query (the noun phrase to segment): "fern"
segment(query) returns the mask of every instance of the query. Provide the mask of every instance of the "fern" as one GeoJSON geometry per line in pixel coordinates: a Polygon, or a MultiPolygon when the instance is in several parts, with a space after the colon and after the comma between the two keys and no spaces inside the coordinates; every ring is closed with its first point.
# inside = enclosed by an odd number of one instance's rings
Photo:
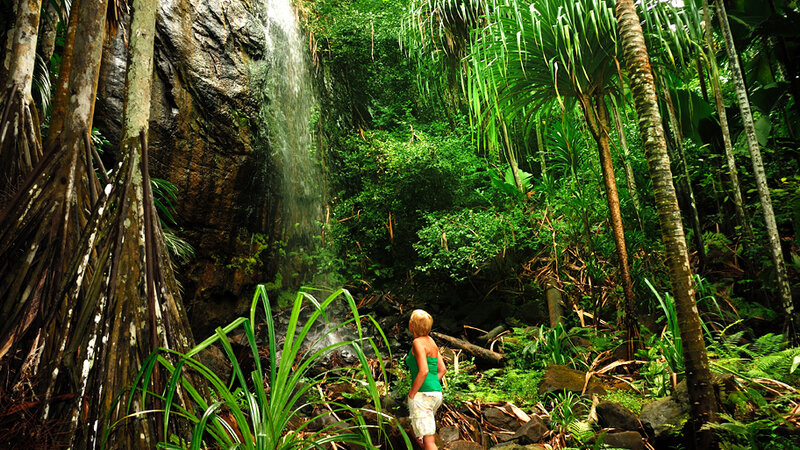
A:
{"type": "Polygon", "coordinates": [[[778,352],[754,358],[751,369],[745,373],[747,376],[755,378],[770,378],[787,383],[792,384],[799,378],[796,368],[793,374],[792,369],[796,358],[800,357],[800,347],[788,349],[778,352]]]}

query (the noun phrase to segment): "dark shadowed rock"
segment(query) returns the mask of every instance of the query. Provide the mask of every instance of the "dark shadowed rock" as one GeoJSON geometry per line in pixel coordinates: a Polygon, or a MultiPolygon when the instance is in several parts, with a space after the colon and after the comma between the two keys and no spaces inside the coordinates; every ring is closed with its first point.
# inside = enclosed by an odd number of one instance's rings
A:
{"type": "Polygon", "coordinates": [[[509,442],[504,442],[490,448],[490,450],[545,450],[548,448],[543,444],[533,444],[523,445],[515,441],[507,441],[509,442]]]}
{"type": "MultiPolygon", "coordinates": [[[[257,281],[265,281],[269,270],[262,261],[248,261],[265,243],[254,243],[249,236],[256,231],[269,239],[279,225],[277,195],[266,195],[273,165],[267,148],[256,152],[254,140],[262,126],[258,119],[260,105],[265,100],[252,92],[254,66],[266,58],[267,39],[263,19],[267,14],[264,3],[245,0],[161,0],[156,31],[149,141],[151,175],[172,182],[178,189],[176,214],[183,236],[196,250],[196,257],[180,272],[189,316],[195,331],[203,335],[245,313],[249,308],[248,294],[257,281]]],[[[126,62],[126,50],[121,33],[106,42],[98,90],[96,127],[116,145],[119,136],[126,62]]],[[[104,158],[113,158],[115,153],[112,147],[104,158]]]]}
{"type": "MultiPolygon", "coordinates": [[[[563,366],[559,365],[549,365],[541,382],[539,388],[539,394],[559,392],[564,390],[579,394],[582,393],[585,383],[586,373],[563,366]]],[[[590,379],[586,389],[585,394],[595,394],[599,395],[607,393],[605,389],[596,377],[592,376],[590,379]]]]}
{"type": "Polygon", "coordinates": [[[460,433],[457,427],[449,426],[451,427],[444,427],[438,431],[438,436],[444,446],[452,442],[456,441],[460,439],[460,433]]]}
{"type": "Polygon", "coordinates": [[[603,427],[614,428],[621,430],[639,431],[641,427],[635,414],[628,409],[618,403],[607,401],[602,401],[597,405],[596,410],[599,424],[603,427]]]}
{"type": "Polygon", "coordinates": [[[532,415],[531,420],[522,425],[512,438],[521,444],[533,444],[542,440],[549,430],[547,426],[542,422],[540,418],[532,415]]]}
{"type": "Polygon", "coordinates": [[[500,408],[492,407],[483,411],[484,416],[488,422],[497,427],[514,431],[520,427],[518,420],[514,417],[508,414],[500,408]]]}
{"type": "Polygon", "coordinates": [[[232,366],[230,361],[223,351],[213,344],[198,353],[197,358],[200,362],[218,376],[221,380],[228,380],[231,374],[232,366]]]}
{"type": "Polygon", "coordinates": [[[457,440],[445,446],[445,450],[483,450],[484,448],[483,446],[475,442],[463,440],[457,440]]]}
{"type": "Polygon", "coordinates": [[[688,403],[679,403],[672,397],[666,397],[644,405],[639,417],[641,422],[647,431],[653,435],[656,439],[660,439],[674,430],[682,428],[688,418],[689,412],[689,407],[688,403]]]}
{"type": "Polygon", "coordinates": [[[617,448],[635,450],[644,450],[645,448],[644,441],[641,435],[635,431],[623,431],[621,432],[610,432],[606,434],[603,440],[603,444],[613,448],[617,448]]]}

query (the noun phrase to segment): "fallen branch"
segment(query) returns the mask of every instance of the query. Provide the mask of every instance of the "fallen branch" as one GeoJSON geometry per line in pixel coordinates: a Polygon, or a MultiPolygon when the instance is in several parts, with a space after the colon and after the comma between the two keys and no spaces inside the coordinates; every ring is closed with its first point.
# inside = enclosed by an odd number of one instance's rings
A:
{"type": "Polygon", "coordinates": [[[432,332],[430,336],[448,345],[462,350],[474,357],[477,363],[481,363],[485,365],[496,366],[502,366],[505,362],[505,354],[495,352],[454,337],[436,332],[432,332]]]}

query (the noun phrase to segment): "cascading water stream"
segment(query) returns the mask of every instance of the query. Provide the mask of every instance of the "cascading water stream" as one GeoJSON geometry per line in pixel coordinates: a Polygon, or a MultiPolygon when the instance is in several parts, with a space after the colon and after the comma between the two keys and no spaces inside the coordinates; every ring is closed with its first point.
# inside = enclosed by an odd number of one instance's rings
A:
{"type": "Polygon", "coordinates": [[[260,69],[264,75],[260,86],[268,103],[262,106],[261,116],[262,124],[267,131],[266,136],[280,180],[280,195],[282,203],[281,218],[287,253],[294,251],[302,252],[312,250],[320,230],[317,224],[321,217],[324,190],[321,173],[312,145],[310,120],[317,105],[311,79],[307,44],[299,25],[297,16],[290,0],[263,0],[265,15],[263,20],[266,45],[265,58],[260,69]]]}
{"type": "MultiPolygon", "coordinates": [[[[262,138],[267,141],[280,183],[281,217],[286,258],[280,263],[284,281],[283,288],[294,292],[300,285],[287,281],[287,273],[312,269],[299,262],[292,254],[309,254],[315,250],[321,230],[318,224],[322,217],[324,190],[323,177],[312,145],[311,118],[317,106],[312,84],[307,42],[300,28],[297,16],[290,0],[263,0],[263,22],[266,41],[265,58],[256,69],[256,86],[265,102],[261,109],[262,138]]],[[[347,311],[334,308],[326,314],[330,321],[321,320],[310,332],[307,343],[317,349],[352,338],[344,329],[335,329],[347,311]]],[[[275,324],[281,338],[287,327],[286,317],[279,314],[275,324]]],[[[300,318],[305,321],[313,308],[308,308],[300,318]]],[[[300,273],[298,283],[309,282],[300,273]]],[[[344,349],[339,353],[346,358],[348,351],[344,349]]]]}

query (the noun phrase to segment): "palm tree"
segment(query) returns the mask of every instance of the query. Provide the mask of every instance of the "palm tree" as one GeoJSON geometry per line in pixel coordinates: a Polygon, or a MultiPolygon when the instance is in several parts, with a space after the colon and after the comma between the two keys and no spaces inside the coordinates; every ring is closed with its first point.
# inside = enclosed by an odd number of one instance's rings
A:
{"type": "MultiPolygon", "coordinates": [[[[694,295],[694,290],[683,228],[672,176],[664,132],[658,106],[654,81],[643,33],[633,0],[616,0],[616,13],[622,47],[638,116],[641,135],[648,162],[663,239],[667,256],[672,289],[675,300],[684,355],[687,382],[695,430],[700,430],[703,425],[714,418],[717,404],[694,295]]],[[[698,448],[709,448],[711,436],[710,430],[701,431],[696,441],[698,448]]]]}
{"type": "Polygon", "coordinates": [[[717,14],[728,55],[731,75],[733,80],[744,128],[757,188],[762,207],[772,260],[775,270],[779,294],[786,317],[786,330],[792,340],[796,338],[797,333],[800,329],[800,319],[794,309],[790,285],[785,265],[770,194],[755,128],[747,92],[724,5],[722,1],[716,0],[717,14]]]}
{"type": "Polygon", "coordinates": [[[497,137],[491,135],[495,123],[505,123],[515,120],[532,125],[529,119],[538,108],[556,102],[564,109],[577,103],[582,110],[585,122],[597,144],[612,229],[619,260],[625,303],[625,315],[630,338],[636,335],[634,319],[635,296],[631,279],[615,174],[610,151],[611,121],[605,98],[619,88],[614,83],[616,72],[614,58],[616,52],[614,15],[609,0],[554,1],[534,0],[494,8],[491,12],[492,23],[484,29],[472,47],[468,90],[473,113],[490,135],[487,139],[497,141],[497,137]]]}
{"type": "Polygon", "coordinates": [[[708,64],[710,71],[709,78],[712,86],[718,118],[722,134],[725,154],[731,185],[732,196],[737,217],[747,237],[752,239],[752,230],[744,212],[744,202],[742,197],[737,168],[733,150],[733,145],[728,124],[726,110],[724,106],[720,82],[719,67],[717,63],[712,33],[711,16],[709,11],[708,0],[702,0],[703,15],[705,24],[704,29],[704,36],[707,50],[708,64]]]}

